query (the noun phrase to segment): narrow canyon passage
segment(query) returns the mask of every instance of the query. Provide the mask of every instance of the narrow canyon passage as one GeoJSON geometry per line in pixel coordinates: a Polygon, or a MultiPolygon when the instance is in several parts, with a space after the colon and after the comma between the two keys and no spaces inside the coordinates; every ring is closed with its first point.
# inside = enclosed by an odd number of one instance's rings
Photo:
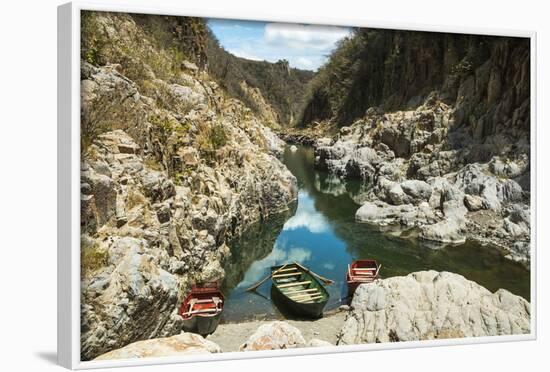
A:
{"type": "Polygon", "coordinates": [[[336,281],[328,288],[331,298],[327,306],[327,311],[348,302],[348,297],[345,279],[347,264],[358,258],[373,258],[383,265],[381,272],[382,278],[404,275],[417,271],[426,270],[448,271],[460,274],[493,291],[503,288],[530,300],[530,272],[520,264],[505,258],[494,248],[481,246],[478,242],[468,241],[463,244],[436,248],[423,240],[396,238],[389,232],[382,232],[366,224],[357,223],[354,216],[358,206],[352,198],[360,186],[358,182],[345,182],[325,172],[314,169],[313,148],[301,145],[294,153],[287,145],[284,155],[284,163],[297,178],[299,187],[298,201],[295,212],[272,217],[251,229],[240,238],[230,244],[233,256],[226,265],[225,291],[227,300],[222,322],[235,322],[254,319],[280,319],[285,318],[270,300],[270,281],[261,286],[257,293],[246,292],[246,288],[268,275],[271,266],[296,261],[306,265],[314,271],[336,281]]]}

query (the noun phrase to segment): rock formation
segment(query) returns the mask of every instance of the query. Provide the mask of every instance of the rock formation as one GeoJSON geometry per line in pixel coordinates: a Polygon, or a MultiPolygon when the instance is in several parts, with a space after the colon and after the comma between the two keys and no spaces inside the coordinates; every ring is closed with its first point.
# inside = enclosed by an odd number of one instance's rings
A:
{"type": "Polygon", "coordinates": [[[271,215],[286,211],[297,196],[296,179],[277,158],[282,152],[284,143],[240,102],[227,97],[217,84],[194,64],[186,60],[168,73],[154,63],[155,59],[173,61],[174,56],[166,56],[167,50],[158,46],[136,19],[124,14],[94,13],[96,40],[102,40],[106,33],[109,41],[99,52],[104,65],[94,65],[83,59],[81,72],[82,118],[81,213],[82,283],[82,359],[87,360],[138,340],[174,335],[182,331],[177,309],[186,290],[195,281],[217,281],[224,278],[223,261],[231,254],[226,242],[240,234],[249,226],[271,215]],[[148,58],[132,59],[132,49],[149,49],[148,58]],[[138,67],[141,74],[132,74],[138,67]],[[137,77],[134,81],[124,74],[137,77]]]}
{"type": "Polygon", "coordinates": [[[457,274],[446,272],[424,271],[412,273],[403,277],[394,277],[360,285],[355,293],[351,304],[351,308],[339,337],[338,345],[365,343],[407,341],[450,338],[524,334],[530,332],[530,304],[524,299],[502,289],[492,293],[483,287],[457,274]]]}
{"type": "Polygon", "coordinates": [[[510,258],[529,264],[530,226],[529,210],[530,198],[530,52],[529,39],[388,30],[361,29],[340,44],[327,63],[310,83],[311,93],[302,113],[301,122],[304,134],[311,133],[315,138],[316,166],[345,179],[355,178],[363,180],[364,190],[356,199],[362,206],[357,212],[357,221],[408,229],[415,228],[420,238],[441,243],[459,243],[471,237],[502,249],[510,258]],[[340,131],[327,138],[319,138],[322,127],[340,131]]]}
{"type": "Polygon", "coordinates": [[[218,345],[198,335],[191,333],[181,333],[181,334],[166,338],[160,338],[135,342],[119,349],[114,350],[96,357],[94,360],[102,360],[125,359],[138,358],[161,357],[170,357],[195,354],[214,353],[219,353],[221,350],[218,345]]]}
{"type": "Polygon", "coordinates": [[[356,220],[382,226],[392,225],[404,230],[417,228],[419,238],[440,243],[462,243],[469,237],[491,243],[507,252],[509,258],[528,263],[530,234],[529,201],[530,189],[525,180],[529,178],[529,150],[528,139],[524,138],[514,145],[507,145],[498,141],[496,137],[490,139],[495,143],[482,145],[469,143],[466,139],[460,146],[453,148],[450,140],[464,130],[457,128],[453,120],[454,109],[438,100],[431,99],[415,110],[383,114],[375,110],[370,110],[365,117],[351,126],[341,128],[339,135],[332,139],[322,138],[316,142],[316,166],[345,179],[358,178],[364,181],[363,192],[354,198],[362,205],[356,213],[356,220]]]}
{"type": "Polygon", "coordinates": [[[248,339],[240,348],[241,351],[248,351],[271,350],[304,347],[306,342],[301,333],[297,328],[285,322],[277,321],[260,326],[255,333],[251,335],[248,339]]]}

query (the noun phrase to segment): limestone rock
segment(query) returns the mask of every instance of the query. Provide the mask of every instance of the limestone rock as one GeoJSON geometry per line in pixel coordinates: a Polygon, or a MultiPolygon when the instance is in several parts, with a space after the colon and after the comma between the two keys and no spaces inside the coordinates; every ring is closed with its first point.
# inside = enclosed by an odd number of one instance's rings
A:
{"type": "Polygon", "coordinates": [[[302,347],[306,345],[306,342],[301,333],[297,328],[285,322],[277,321],[260,326],[253,335],[250,336],[247,340],[240,348],[241,351],[248,351],[269,350],[284,349],[302,347]]]}
{"type": "MultiPolygon", "coordinates": [[[[509,217],[511,205],[529,205],[529,145],[523,131],[501,128],[505,135],[495,130],[493,119],[485,117],[476,123],[467,123],[466,113],[478,102],[469,97],[491,86],[496,111],[502,110],[502,106],[496,98],[499,84],[489,69],[480,67],[479,79],[466,78],[457,86],[459,99],[451,106],[441,100],[437,92],[411,100],[407,105],[414,108],[402,111],[384,112],[380,109],[366,110],[364,117],[343,128],[332,138],[323,138],[315,141],[315,166],[340,179],[359,179],[362,183],[360,191],[352,198],[362,206],[356,211],[356,221],[385,227],[391,224],[394,234],[406,233],[407,237],[416,237],[442,244],[462,243],[467,239],[474,239],[508,251],[509,256],[526,263],[528,254],[522,257],[528,248],[522,242],[527,242],[529,230],[527,224],[515,222],[509,217]],[[486,210],[495,221],[499,228],[487,229],[487,221],[486,210]],[[518,142],[511,146],[510,137],[519,136],[518,142]],[[417,230],[406,232],[414,227],[421,227],[417,230]],[[489,84],[489,76],[496,80],[489,84]]],[[[525,115],[523,101],[514,103],[518,105],[516,115],[525,115]]],[[[344,187],[340,192],[348,192],[344,187]]]]}
{"type": "Polygon", "coordinates": [[[501,289],[493,293],[460,275],[447,272],[424,271],[412,273],[403,277],[394,277],[359,286],[352,300],[352,310],[347,317],[339,338],[338,345],[347,345],[361,343],[407,341],[444,338],[491,336],[530,333],[530,304],[524,299],[505,290],[501,289]]]}
{"type": "Polygon", "coordinates": [[[469,211],[474,212],[479,210],[482,209],[483,205],[483,200],[481,197],[474,195],[470,195],[466,194],[464,198],[464,203],[466,207],[467,207],[469,211]]]}
{"type": "Polygon", "coordinates": [[[191,333],[181,333],[181,334],[166,338],[159,338],[135,342],[119,349],[113,350],[107,353],[101,355],[93,360],[129,359],[134,358],[165,357],[209,353],[217,353],[221,352],[220,347],[213,342],[205,339],[199,335],[191,333]]]}
{"type": "Polygon", "coordinates": [[[334,345],[327,341],[322,340],[313,338],[315,339],[311,339],[307,344],[308,347],[323,347],[334,346],[334,345]]]}

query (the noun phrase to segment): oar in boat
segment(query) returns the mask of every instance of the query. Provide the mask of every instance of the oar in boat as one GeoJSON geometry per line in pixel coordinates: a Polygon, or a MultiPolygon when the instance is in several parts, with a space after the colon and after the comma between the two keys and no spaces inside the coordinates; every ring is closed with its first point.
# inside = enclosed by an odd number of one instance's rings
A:
{"type": "Polygon", "coordinates": [[[285,264],[278,269],[271,273],[263,279],[257,283],[250,287],[245,290],[248,291],[254,291],[266,281],[272,277],[272,275],[273,275],[285,268],[288,265],[286,264],[285,264]]]}
{"type": "Polygon", "coordinates": [[[374,276],[377,277],[379,273],[382,266],[382,264],[379,264],[376,271],[374,276]]]}
{"type": "Polygon", "coordinates": [[[321,276],[312,271],[307,268],[296,262],[293,263],[305,271],[316,277],[322,281],[326,284],[329,285],[334,283],[334,281],[327,278],[321,276]]]}

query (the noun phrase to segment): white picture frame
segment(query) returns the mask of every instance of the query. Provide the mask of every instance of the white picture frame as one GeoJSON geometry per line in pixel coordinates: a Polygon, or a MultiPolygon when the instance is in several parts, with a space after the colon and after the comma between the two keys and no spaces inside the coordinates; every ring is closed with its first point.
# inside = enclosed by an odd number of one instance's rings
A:
{"type": "Polygon", "coordinates": [[[519,31],[465,28],[409,24],[396,24],[376,22],[359,19],[352,22],[348,20],[311,17],[280,17],[276,15],[243,12],[239,11],[229,14],[225,12],[202,11],[181,5],[168,7],[157,5],[144,6],[78,1],[58,6],[58,226],[58,361],[62,366],[72,369],[82,369],[227,360],[334,353],[442,346],[533,340],[537,338],[537,300],[536,296],[537,246],[536,224],[537,212],[536,172],[531,172],[531,333],[521,335],[499,336],[391,343],[351,345],[346,346],[264,351],[250,353],[226,352],[218,354],[196,355],[180,357],[148,358],[127,360],[81,361],[80,356],[80,67],[80,11],[87,10],[236,19],[378,28],[521,37],[530,38],[531,49],[531,169],[537,169],[536,148],[536,33],[532,31],[519,31]]]}

